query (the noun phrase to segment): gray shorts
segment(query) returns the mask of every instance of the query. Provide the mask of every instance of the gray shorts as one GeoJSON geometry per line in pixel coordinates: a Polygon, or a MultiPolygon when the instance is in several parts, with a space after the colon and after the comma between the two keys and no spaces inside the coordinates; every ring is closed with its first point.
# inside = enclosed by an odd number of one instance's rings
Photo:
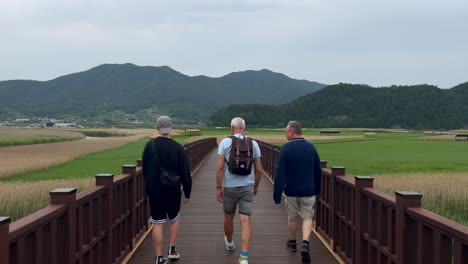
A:
{"type": "Polygon", "coordinates": [[[251,216],[251,207],[253,200],[254,194],[254,190],[253,186],[243,186],[241,187],[223,187],[223,209],[226,214],[234,214],[236,210],[238,203],[239,207],[239,214],[251,216]]]}
{"type": "Polygon", "coordinates": [[[308,197],[286,197],[286,209],[288,217],[288,220],[294,220],[300,215],[302,219],[311,219],[314,217],[315,207],[315,196],[312,196],[308,197]]]}

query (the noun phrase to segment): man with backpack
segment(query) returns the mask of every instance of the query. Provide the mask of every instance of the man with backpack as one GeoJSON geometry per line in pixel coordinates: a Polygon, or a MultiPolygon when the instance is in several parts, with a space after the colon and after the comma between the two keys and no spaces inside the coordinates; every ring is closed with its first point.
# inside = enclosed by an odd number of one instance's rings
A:
{"type": "Polygon", "coordinates": [[[245,122],[241,117],[237,117],[231,120],[231,131],[233,135],[222,140],[219,145],[218,152],[216,179],[217,200],[223,204],[224,218],[224,240],[226,249],[230,251],[235,249],[233,237],[234,228],[233,221],[235,216],[237,205],[240,216],[241,228],[241,252],[238,263],[241,264],[248,264],[248,252],[251,240],[251,226],[250,221],[251,209],[253,198],[257,193],[258,187],[262,176],[261,155],[258,143],[245,135],[246,127],[245,122]]]}
{"type": "Polygon", "coordinates": [[[167,116],[160,116],[157,120],[156,127],[160,135],[154,139],[149,141],[144,148],[142,160],[142,172],[144,176],[146,188],[146,193],[148,197],[151,212],[151,216],[149,220],[153,225],[152,236],[154,252],[156,256],[155,264],[164,264],[168,263],[168,259],[179,259],[180,255],[177,251],[175,246],[180,223],[181,185],[182,184],[185,198],[184,203],[188,202],[190,198],[192,183],[188,160],[185,152],[183,146],[169,137],[173,127],[171,119],[167,116]],[[163,255],[162,249],[163,237],[163,225],[169,220],[169,246],[166,259],[163,255]]]}

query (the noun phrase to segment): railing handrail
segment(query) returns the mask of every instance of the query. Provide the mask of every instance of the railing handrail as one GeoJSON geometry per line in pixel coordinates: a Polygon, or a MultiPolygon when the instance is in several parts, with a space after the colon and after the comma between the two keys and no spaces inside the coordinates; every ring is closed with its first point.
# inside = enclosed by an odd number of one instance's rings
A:
{"type": "Polygon", "coordinates": [[[413,207],[415,208],[407,208],[407,214],[419,221],[427,225],[433,226],[441,231],[446,234],[452,236],[455,238],[460,239],[464,241],[468,241],[468,227],[441,216],[423,208],[413,207]]]}
{"type": "Polygon", "coordinates": [[[10,233],[9,237],[10,241],[14,241],[19,237],[31,231],[30,227],[35,226],[39,226],[49,222],[56,217],[60,215],[63,215],[66,210],[65,205],[50,205],[47,207],[39,210],[10,224],[10,233]]]}
{"type": "MultiPolygon", "coordinates": [[[[421,194],[413,192],[397,192],[395,197],[382,192],[373,187],[373,178],[366,176],[357,176],[353,179],[346,176],[344,167],[333,167],[327,170],[327,161],[321,161],[322,167],[322,192],[317,199],[315,219],[317,231],[344,263],[377,263],[377,259],[383,263],[389,262],[398,264],[417,263],[458,263],[468,263],[468,227],[421,208],[421,194]],[[430,247],[427,251],[421,249],[430,247]]],[[[277,166],[280,148],[265,142],[258,141],[262,151],[262,164],[268,164],[269,168],[265,172],[273,181],[275,172],[270,169],[277,166]]]]}
{"type": "MultiPolygon", "coordinates": [[[[111,174],[96,174],[96,186],[77,194],[75,189],[71,188],[57,189],[51,192],[51,204],[45,208],[39,210],[12,223],[8,217],[0,217],[0,263],[11,263],[10,253],[14,254],[13,259],[20,264],[38,261],[42,263],[77,263],[82,258],[94,258],[93,263],[121,263],[138,241],[139,237],[148,229],[149,209],[145,191],[141,165],[141,159],[134,165],[123,165],[121,175],[115,177],[111,174]],[[51,236],[50,241],[44,245],[45,236],[51,236]],[[40,256],[50,255],[51,259],[40,259],[40,256]],[[89,253],[99,249],[103,251],[98,253],[89,253]],[[113,240],[114,232],[118,239],[113,240]],[[114,201],[122,201],[119,205],[114,201]],[[58,243],[56,248],[52,243],[58,243]],[[24,242],[27,236],[28,243],[24,242]],[[14,244],[13,251],[10,245],[14,244]],[[58,233],[61,229],[64,233],[58,233]],[[44,253],[44,249],[50,250],[44,253]]],[[[184,145],[190,164],[191,173],[195,170],[209,153],[217,146],[216,138],[208,138],[184,145]]]]}

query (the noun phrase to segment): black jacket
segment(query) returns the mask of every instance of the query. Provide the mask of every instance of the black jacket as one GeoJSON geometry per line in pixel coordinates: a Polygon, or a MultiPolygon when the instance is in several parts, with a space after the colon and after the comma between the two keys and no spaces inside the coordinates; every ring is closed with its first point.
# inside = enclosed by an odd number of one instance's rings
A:
{"type": "Polygon", "coordinates": [[[306,197],[316,195],[320,193],[322,172],[319,155],[314,145],[306,141],[302,138],[298,138],[289,141],[288,143],[281,147],[278,167],[276,173],[274,185],[274,192],[273,196],[275,203],[279,204],[281,200],[281,195],[284,189],[284,191],[287,196],[296,197],[306,197]]]}
{"type": "MultiPolygon", "coordinates": [[[[167,189],[173,188],[176,189],[175,187],[168,187],[162,184],[159,173],[159,168],[155,156],[157,156],[162,167],[175,173],[180,176],[180,183],[182,184],[184,192],[186,198],[190,198],[192,182],[187,156],[182,145],[169,138],[161,137],[157,137],[157,138],[150,140],[146,145],[143,152],[142,162],[143,162],[142,168],[146,186],[146,193],[164,191],[171,191],[167,189]],[[150,144],[155,144],[153,149],[150,144]]],[[[181,186],[176,186],[179,191],[181,186]]]]}

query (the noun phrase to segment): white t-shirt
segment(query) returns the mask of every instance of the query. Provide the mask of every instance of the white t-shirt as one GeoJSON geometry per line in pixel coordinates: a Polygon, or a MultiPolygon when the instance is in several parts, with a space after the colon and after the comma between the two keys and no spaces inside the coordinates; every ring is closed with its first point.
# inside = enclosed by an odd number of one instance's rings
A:
{"type": "MultiPolygon", "coordinates": [[[[226,160],[229,160],[231,147],[232,143],[232,138],[225,138],[220,142],[218,150],[218,154],[224,156],[225,160],[223,184],[224,187],[234,187],[249,186],[254,185],[255,181],[255,171],[256,170],[252,169],[251,174],[243,176],[244,175],[238,175],[230,173],[227,165],[226,160]]],[[[252,140],[253,150],[253,159],[260,158],[261,154],[258,144],[255,140],[252,140]]],[[[239,134],[235,134],[233,135],[239,138],[245,135],[239,134]]]]}

